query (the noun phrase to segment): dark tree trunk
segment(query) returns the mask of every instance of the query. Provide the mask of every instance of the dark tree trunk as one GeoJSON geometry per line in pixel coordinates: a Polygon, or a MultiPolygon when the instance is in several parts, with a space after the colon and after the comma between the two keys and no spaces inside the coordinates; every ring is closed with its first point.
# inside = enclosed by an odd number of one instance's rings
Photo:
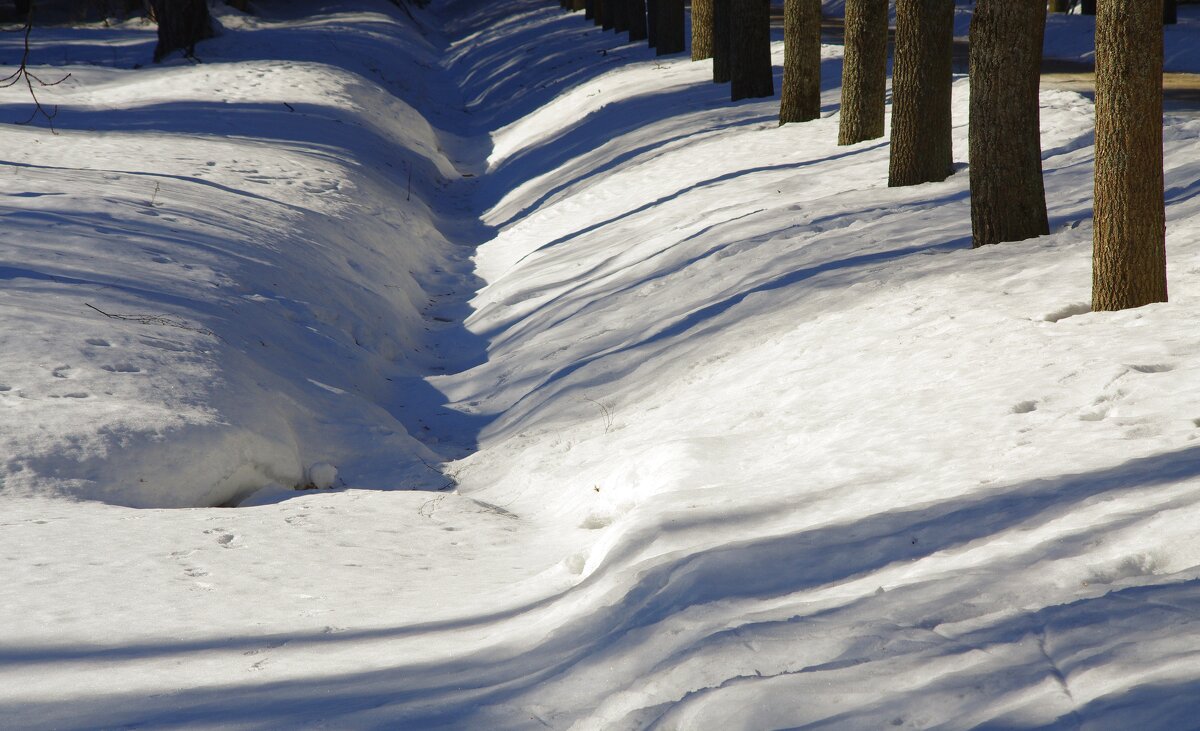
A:
{"type": "Polygon", "coordinates": [[[1068,12],[1070,5],[1069,0],[1049,0],[1049,12],[1065,13],[1068,12]]]}
{"type": "Polygon", "coordinates": [[[780,123],[803,122],[818,118],[820,114],[821,18],[821,0],[785,0],[784,13],[784,41],[785,60],[781,96],[780,123]]]}
{"type": "Polygon", "coordinates": [[[156,62],[175,50],[183,50],[189,58],[194,54],[194,47],[197,42],[212,37],[213,31],[206,0],[150,0],[158,25],[158,40],[153,57],[156,62]]]}
{"type": "Polygon", "coordinates": [[[658,11],[656,52],[659,56],[677,53],[685,51],[684,28],[684,0],[657,0],[658,11]]]}
{"type": "Polygon", "coordinates": [[[18,17],[23,19],[28,17],[32,8],[32,0],[14,0],[15,11],[18,17]]]}
{"type": "Polygon", "coordinates": [[[624,33],[628,31],[629,25],[629,3],[625,0],[614,0],[613,5],[613,20],[614,30],[618,33],[624,33]]]}
{"type": "Polygon", "coordinates": [[[652,48],[656,47],[658,42],[658,17],[659,9],[658,7],[660,0],[647,0],[647,34],[648,46],[652,48]]]}
{"type": "Polygon", "coordinates": [[[628,0],[629,8],[629,39],[632,41],[646,40],[648,35],[647,30],[647,11],[646,0],[628,0]]]}
{"type": "Polygon", "coordinates": [[[596,4],[597,0],[585,0],[585,19],[593,20],[596,16],[596,4]]]}
{"type": "Polygon", "coordinates": [[[885,119],[888,24],[888,0],[847,0],[845,7],[845,48],[839,134],[839,145],[849,145],[883,136],[885,119]]]}
{"type": "Polygon", "coordinates": [[[951,114],[952,53],[954,0],[896,0],[895,55],[893,69],[893,102],[889,186],[896,187],[944,180],[951,174],[953,164],[951,114]]]}
{"type": "Polygon", "coordinates": [[[1125,309],[1167,300],[1162,124],[1162,75],[1163,67],[1162,0],[1106,0],[1100,7],[1096,25],[1096,133],[1092,310],[1096,311],[1125,309]]]}
{"type": "Polygon", "coordinates": [[[1177,24],[1177,5],[1176,0],[1165,0],[1163,8],[1163,24],[1177,24]]]}
{"type": "Polygon", "coordinates": [[[586,0],[569,0],[569,7],[572,12],[575,12],[586,9],[586,0]]]}
{"type": "Polygon", "coordinates": [[[969,61],[970,65],[969,150],[973,247],[1027,239],[1049,233],[1041,160],[1039,102],[1040,69],[1046,14],[1042,0],[977,0],[970,29],[969,61]]]}
{"type": "Polygon", "coordinates": [[[713,0],[713,83],[727,83],[731,81],[731,67],[730,63],[731,43],[731,24],[732,0],[713,0]]]}
{"type": "Polygon", "coordinates": [[[1087,15],[1096,15],[1097,4],[1096,0],[1080,0],[1080,5],[1082,14],[1087,15]]]}
{"type": "Polygon", "coordinates": [[[691,60],[696,61],[711,58],[713,54],[713,0],[692,0],[691,8],[692,20],[692,45],[691,60]]]}
{"type": "Polygon", "coordinates": [[[730,56],[731,98],[734,102],[741,99],[772,96],[774,92],[770,50],[770,0],[730,0],[730,56]]]}
{"type": "Polygon", "coordinates": [[[615,6],[618,0],[602,0],[598,9],[598,15],[600,24],[604,30],[610,30],[614,28],[615,12],[615,6]]]}

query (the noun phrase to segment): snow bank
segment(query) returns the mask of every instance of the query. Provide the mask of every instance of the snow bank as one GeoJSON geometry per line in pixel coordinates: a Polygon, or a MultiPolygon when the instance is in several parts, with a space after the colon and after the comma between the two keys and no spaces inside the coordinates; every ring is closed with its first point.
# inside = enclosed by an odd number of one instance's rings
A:
{"type": "MultiPolygon", "coordinates": [[[[409,435],[402,414],[421,373],[440,361],[428,351],[431,308],[463,279],[448,262],[454,249],[440,229],[442,216],[457,205],[457,142],[428,121],[418,105],[437,104],[440,92],[409,81],[432,56],[428,41],[403,17],[379,11],[299,20],[281,29],[229,12],[224,36],[204,45],[205,63],[133,69],[59,65],[45,75],[72,73],[63,84],[40,91],[43,102],[59,106],[55,135],[44,128],[9,126],[0,194],[3,218],[0,368],[0,483],[9,494],[61,493],[131,506],[175,507],[231,504],[266,484],[304,485],[306,468],[316,462],[336,463],[348,484],[390,487],[431,485],[443,481],[419,461],[438,458],[409,435]],[[376,59],[386,53],[394,57],[386,75],[376,59]]],[[[38,29],[34,58],[45,62],[64,49],[83,55],[72,29],[38,29]]],[[[152,29],[130,22],[117,31],[144,56],[152,42],[152,29]]],[[[27,113],[25,100],[10,89],[5,116],[27,113]]]]}

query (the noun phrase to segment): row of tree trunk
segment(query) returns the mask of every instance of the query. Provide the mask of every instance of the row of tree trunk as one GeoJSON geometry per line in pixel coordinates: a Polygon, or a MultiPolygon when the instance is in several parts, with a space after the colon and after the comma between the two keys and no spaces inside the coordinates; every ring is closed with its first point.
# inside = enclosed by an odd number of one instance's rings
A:
{"type": "MultiPolygon", "coordinates": [[[[1123,309],[1166,300],[1161,111],[1162,23],[1174,22],[1174,0],[1111,0],[1101,3],[1096,28],[1096,151],[1093,310],[1123,309]]],[[[975,247],[1045,235],[1049,230],[1041,163],[1039,97],[1041,54],[1048,0],[977,0],[970,31],[969,144],[972,238],[975,247]]],[[[906,186],[944,180],[953,173],[951,101],[954,0],[895,0],[896,16],[888,186],[906,186]]],[[[692,0],[692,60],[713,58],[713,81],[730,82],[732,100],[774,95],[769,30],[769,0],[692,0]]],[[[839,144],[850,145],[884,136],[889,0],[845,0],[844,49],[839,144]]],[[[820,0],[784,0],[785,57],[779,123],[804,122],[820,116],[820,0]]],[[[649,0],[649,35],[660,54],[682,51],[682,6],[675,0],[649,0]]],[[[602,7],[629,9],[631,0],[587,0],[588,9],[605,25],[602,7]]],[[[620,15],[611,22],[620,31],[630,22],[620,15]]],[[[1095,12],[1095,3],[1084,1],[1083,12],[1095,12]]],[[[1049,10],[1066,9],[1052,0],[1049,10]]]]}

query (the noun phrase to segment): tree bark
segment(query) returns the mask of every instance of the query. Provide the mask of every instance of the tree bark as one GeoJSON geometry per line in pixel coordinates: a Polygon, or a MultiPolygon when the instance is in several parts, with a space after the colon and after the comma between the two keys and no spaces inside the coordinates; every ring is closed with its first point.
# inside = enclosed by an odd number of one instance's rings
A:
{"type": "Polygon", "coordinates": [[[821,17],[821,0],[785,0],[784,13],[784,69],[781,95],[780,124],[808,121],[820,117],[821,17]]]}
{"type": "Polygon", "coordinates": [[[769,0],[731,0],[730,27],[730,38],[731,99],[735,101],[746,98],[768,97],[774,94],[770,49],[770,9],[769,0]]]}
{"type": "Polygon", "coordinates": [[[188,57],[194,56],[195,43],[213,36],[213,30],[206,0],[152,0],[151,4],[158,22],[158,39],[153,58],[156,63],[174,50],[183,50],[188,57]]]}
{"type": "Polygon", "coordinates": [[[1049,233],[1041,160],[1039,100],[1040,69],[1046,14],[1042,0],[977,0],[970,29],[969,68],[971,89],[969,111],[969,156],[973,247],[1008,241],[1019,241],[1049,233]]]}
{"type": "Polygon", "coordinates": [[[845,7],[845,32],[841,107],[838,145],[849,145],[883,136],[885,123],[888,23],[888,0],[847,0],[845,7]]]}
{"type": "Polygon", "coordinates": [[[713,83],[727,83],[731,81],[731,67],[730,63],[731,43],[731,24],[732,0],[713,0],[713,45],[712,49],[713,65],[713,83]]]}
{"type": "Polygon", "coordinates": [[[951,114],[952,53],[954,0],[896,0],[895,57],[893,67],[893,100],[889,186],[896,187],[944,180],[951,174],[953,164],[951,114]]]}
{"type": "Polygon", "coordinates": [[[1096,311],[1125,309],[1167,300],[1162,133],[1162,81],[1163,61],[1162,0],[1105,0],[1096,20],[1096,133],[1092,310],[1096,311]]]}
{"type": "Polygon", "coordinates": [[[713,0],[692,0],[691,8],[692,20],[692,45],[691,60],[696,61],[711,58],[713,54],[713,0]]]}
{"type": "Polygon", "coordinates": [[[657,0],[658,13],[656,55],[660,56],[679,53],[685,50],[684,29],[684,0],[657,0]]]}
{"type": "Polygon", "coordinates": [[[647,30],[647,9],[646,0],[628,0],[629,8],[628,12],[629,16],[629,40],[636,41],[646,40],[648,35],[647,30]]]}

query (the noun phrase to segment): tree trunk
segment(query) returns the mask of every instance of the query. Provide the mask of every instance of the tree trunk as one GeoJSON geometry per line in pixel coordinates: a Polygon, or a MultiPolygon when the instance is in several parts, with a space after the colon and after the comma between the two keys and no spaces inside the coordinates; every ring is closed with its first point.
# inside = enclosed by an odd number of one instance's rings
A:
{"type": "Polygon", "coordinates": [[[1049,6],[1048,8],[1049,12],[1066,13],[1069,9],[1069,0],[1049,0],[1049,6]]]}
{"type": "Polygon", "coordinates": [[[174,50],[183,50],[189,58],[194,55],[194,47],[197,42],[212,37],[213,31],[206,0],[152,0],[152,5],[158,24],[158,39],[153,58],[156,63],[174,50]]]}
{"type": "Polygon", "coordinates": [[[784,70],[781,95],[780,124],[808,121],[820,117],[821,17],[821,0],[785,0],[784,13],[784,70]]]}
{"type": "Polygon", "coordinates": [[[895,55],[893,69],[893,100],[889,186],[896,187],[944,180],[951,174],[953,165],[951,115],[952,49],[954,0],[896,0],[895,55]]]}
{"type": "Polygon", "coordinates": [[[1080,0],[1081,13],[1085,15],[1096,15],[1097,4],[1096,0],[1080,0]]]}
{"type": "Polygon", "coordinates": [[[1163,10],[1163,23],[1164,25],[1177,23],[1177,5],[1176,0],[1165,0],[1163,10]]]}
{"type": "Polygon", "coordinates": [[[585,0],[585,19],[594,20],[596,16],[596,4],[597,0],[585,0]]]}
{"type": "Polygon", "coordinates": [[[647,22],[648,46],[652,48],[656,47],[658,42],[658,29],[659,9],[658,7],[660,0],[647,0],[647,22]]]}
{"type": "Polygon", "coordinates": [[[1049,233],[1041,160],[1039,102],[1040,67],[1046,15],[1042,0],[977,0],[970,29],[969,61],[970,65],[969,150],[973,247],[1027,239],[1049,233]]]}
{"type": "Polygon", "coordinates": [[[617,0],[602,0],[598,10],[598,15],[601,27],[605,30],[610,30],[614,28],[615,11],[615,7],[617,0]]]}
{"type": "Polygon", "coordinates": [[[770,0],[731,0],[730,9],[730,45],[731,99],[735,101],[746,98],[768,97],[774,95],[770,48],[770,0]]]}
{"type": "Polygon", "coordinates": [[[684,29],[684,0],[657,0],[658,13],[656,54],[662,56],[681,52],[685,50],[684,29]]]}
{"type": "Polygon", "coordinates": [[[1096,133],[1092,310],[1096,311],[1125,309],[1167,300],[1162,125],[1162,73],[1163,67],[1162,0],[1106,0],[1100,7],[1096,25],[1096,133]]]}
{"type": "Polygon", "coordinates": [[[692,45],[691,60],[696,61],[711,58],[713,54],[713,0],[692,0],[691,8],[692,18],[692,45]]]}
{"type": "Polygon", "coordinates": [[[629,25],[629,4],[627,0],[614,0],[613,5],[613,22],[614,30],[618,33],[624,33],[628,31],[629,25]]]}
{"type": "Polygon", "coordinates": [[[15,12],[20,19],[24,19],[28,17],[32,8],[32,0],[14,0],[15,12]]]}
{"type": "Polygon", "coordinates": [[[731,81],[731,67],[730,63],[731,41],[731,24],[732,0],[713,0],[713,44],[712,48],[713,66],[713,83],[727,83],[731,81]]]}
{"type": "Polygon", "coordinates": [[[586,0],[570,0],[569,4],[571,12],[576,12],[581,10],[585,10],[586,0]]]}
{"type": "Polygon", "coordinates": [[[888,24],[888,0],[847,0],[845,7],[845,31],[842,92],[839,134],[839,145],[849,145],[883,136],[885,119],[888,24]]]}
{"type": "Polygon", "coordinates": [[[628,0],[629,8],[629,40],[636,41],[646,40],[648,35],[647,30],[647,9],[646,0],[628,0]]]}

